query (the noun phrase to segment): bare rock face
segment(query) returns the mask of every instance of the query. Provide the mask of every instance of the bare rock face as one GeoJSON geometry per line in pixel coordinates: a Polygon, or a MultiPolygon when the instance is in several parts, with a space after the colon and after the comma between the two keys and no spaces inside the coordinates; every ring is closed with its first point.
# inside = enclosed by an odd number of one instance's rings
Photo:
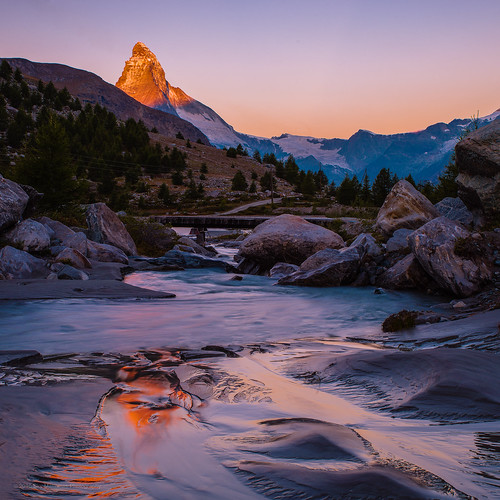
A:
{"type": "Polygon", "coordinates": [[[20,185],[10,180],[3,178],[0,174],[0,232],[19,221],[29,202],[29,195],[24,191],[20,185]]]}
{"type": "Polygon", "coordinates": [[[467,297],[479,291],[484,283],[490,280],[492,275],[490,266],[483,259],[483,255],[476,255],[469,258],[457,255],[457,247],[471,240],[471,233],[460,224],[443,217],[439,217],[429,222],[411,234],[408,238],[411,251],[427,274],[443,289],[459,297],[467,297]]]}
{"type": "Polygon", "coordinates": [[[460,198],[456,198],[446,197],[436,204],[435,206],[439,213],[447,218],[461,223],[465,225],[469,225],[473,223],[474,219],[473,215],[468,209],[464,203],[460,198]]]}
{"type": "Polygon", "coordinates": [[[385,234],[390,235],[396,230],[401,228],[416,229],[431,220],[439,216],[439,213],[432,203],[411,184],[405,180],[400,180],[395,184],[378,213],[376,221],[376,227],[385,234]]]}
{"type": "Polygon", "coordinates": [[[268,269],[278,262],[284,262],[299,265],[306,259],[320,250],[327,248],[333,248],[337,249],[345,246],[343,239],[336,233],[320,226],[307,222],[303,218],[288,214],[284,214],[268,220],[256,227],[254,231],[243,242],[238,253],[239,256],[253,261],[268,269]]]}
{"type": "Polygon", "coordinates": [[[431,282],[430,278],[425,272],[414,255],[410,254],[385,271],[379,278],[378,285],[385,288],[398,290],[403,289],[419,289],[427,287],[431,282]]]}
{"type": "Polygon", "coordinates": [[[28,219],[21,222],[5,235],[6,240],[12,244],[15,245],[21,246],[23,250],[28,252],[35,251],[41,251],[47,249],[50,245],[50,237],[49,233],[43,224],[30,219],[28,219]]]}
{"type": "Polygon", "coordinates": [[[137,42],[133,48],[132,53],[132,57],[126,61],[124,69],[120,78],[115,85],[136,100],[147,106],[165,111],[176,115],[175,107],[193,101],[193,99],[187,95],[180,89],[171,86],[166,79],[164,70],[155,55],[146,45],[141,42],[137,42]]]}
{"type": "Polygon", "coordinates": [[[358,273],[361,261],[360,258],[360,249],[348,247],[340,250],[328,248],[321,250],[305,260],[297,271],[280,279],[277,284],[284,285],[292,285],[309,286],[328,287],[346,285],[354,281],[358,273]]]}
{"type": "Polygon", "coordinates": [[[137,254],[137,249],[133,240],[123,224],[116,214],[103,203],[96,203],[88,206],[86,217],[89,230],[89,238],[96,242],[111,245],[120,249],[128,255],[133,255],[137,254]]]}
{"type": "Polygon", "coordinates": [[[24,251],[14,248],[10,246],[6,246],[0,250],[0,272],[8,279],[33,279],[46,278],[50,273],[45,261],[37,258],[24,251]]]}
{"type": "Polygon", "coordinates": [[[459,188],[459,196],[469,209],[482,211],[487,217],[499,216],[500,212],[500,119],[496,119],[490,124],[470,133],[455,146],[456,162],[459,173],[457,180],[459,188]]]}
{"type": "Polygon", "coordinates": [[[88,240],[86,236],[83,232],[78,232],[71,235],[67,237],[62,240],[63,245],[72,249],[76,250],[85,256],[88,250],[88,240]]]}

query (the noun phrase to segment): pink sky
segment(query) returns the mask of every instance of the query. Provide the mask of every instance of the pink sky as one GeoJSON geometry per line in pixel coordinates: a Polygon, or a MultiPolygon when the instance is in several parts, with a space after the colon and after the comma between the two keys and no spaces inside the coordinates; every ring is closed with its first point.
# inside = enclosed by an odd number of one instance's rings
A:
{"type": "Polygon", "coordinates": [[[500,0],[422,0],[418,1],[402,0],[255,0],[251,2],[237,2],[233,0],[136,1],[122,0],[20,0],[1,2],[0,57],[23,57],[35,61],[63,63],[97,73],[110,83],[117,81],[136,41],[142,41],[159,57],[170,83],[212,108],[239,131],[262,136],[280,135],[285,132],[320,137],[348,137],[361,127],[381,134],[417,130],[436,122],[469,117],[478,111],[484,116],[500,108],[500,28],[500,0]]]}

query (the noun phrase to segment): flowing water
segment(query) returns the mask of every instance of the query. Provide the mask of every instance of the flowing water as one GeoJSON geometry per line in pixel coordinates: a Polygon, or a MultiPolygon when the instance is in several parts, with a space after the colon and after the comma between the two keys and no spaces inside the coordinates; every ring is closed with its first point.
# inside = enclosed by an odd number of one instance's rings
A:
{"type": "Polygon", "coordinates": [[[45,357],[24,366],[4,367],[0,372],[0,404],[15,417],[4,422],[12,436],[6,442],[22,443],[27,430],[37,426],[40,437],[49,426],[50,433],[33,458],[26,452],[33,464],[11,496],[39,498],[95,497],[179,499],[300,498],[495,498],[500,496],[500,395],[499,315],[496,310],[481,317],[421,327],[396,334],[381,333],[380,324],[387,315],[405,308],[439,310],[441,299],[416,294],[393,292],[374,294],[373,288],[321,288],[277,287],[270,278],[249,275],[237,282],[228,274],[208,269],[166,273],[137,273],[127,277],[127,283],[176,293],[175,300],[70,300],[36,301],[0,304],[0,350],[36,349],[45,357]],[[94,409],[88,419],[77,418],[86,403],[94,409]],[[15,414],[17,406],[26,409],[30,419],[15,414]]]}

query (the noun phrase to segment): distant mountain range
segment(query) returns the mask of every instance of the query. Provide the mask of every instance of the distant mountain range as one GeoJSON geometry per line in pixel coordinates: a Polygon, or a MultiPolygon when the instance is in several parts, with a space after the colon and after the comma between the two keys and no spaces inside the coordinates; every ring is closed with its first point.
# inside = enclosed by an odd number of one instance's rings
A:
{"type": "MultiPolygon", "coordinates": [[[[239,133],[213,110],[168,82],[163,69],[155,55],[143,43],[139,42],[133,48],[131,57],[125,64],[124,70],[115,87],[94,74],[59,64],[35,63],[22,59],[7,59],[13,67],[18,67],[23,74],[46,81],[52,80],[58,88],[67,87],[70,92],[84,102],[98,103],[105,106],[122,119],[130,117],[143,120],[148,127],[154,127],[164,135],[175,135],[179,130],[184,136],[195,140],[200,139],[219,147],[235,146],[240,143],[251,152],[258,149],[261,154],[274,153],[279,159],[293,154],[302,169],[316,171],[322,168],[330,180],[341,181],[347,173],[363,176],[365,170],[372,181],[382,167],[389,168],[401,178],[411,173],[415,180],[435,180],[448,162],[458,138],[470,123],[471,119],[456,119],[448,123],[437,123],[417,132],[383,135],[360,129],[348,139],[330,139],[284,134],[278,137],[266,138],[239,133]]],[[[500,117],[500,109],[490,115],[479,119],[480,127],[500,117]]]]}

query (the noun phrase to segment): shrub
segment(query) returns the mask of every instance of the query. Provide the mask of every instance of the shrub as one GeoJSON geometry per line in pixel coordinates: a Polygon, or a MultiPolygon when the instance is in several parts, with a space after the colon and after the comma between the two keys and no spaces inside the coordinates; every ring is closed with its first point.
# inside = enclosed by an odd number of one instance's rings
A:
{"type": "Polygon", "coordinates": [[[383,332],[395,332],[400,330],[407,329],[415,327],[415,322],[418,315],[417,311],[403,310],[399,312],[391,315],[383,321],[382,328],[383,332]]]}

